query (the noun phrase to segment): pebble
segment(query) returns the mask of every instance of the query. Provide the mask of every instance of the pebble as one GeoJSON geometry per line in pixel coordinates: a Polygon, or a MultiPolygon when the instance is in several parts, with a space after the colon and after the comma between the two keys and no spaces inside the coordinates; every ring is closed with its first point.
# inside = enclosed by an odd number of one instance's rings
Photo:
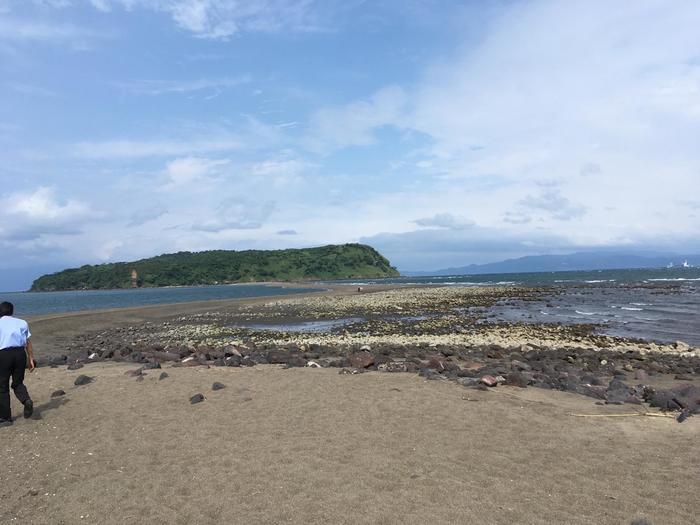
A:
{"type": "Polygon", "coordinates": [[[165,379],[169,377],[169,374],[166,372],[161,372],[161,374],[159,376],[159,381],[165,379]]]}
{"type": "Polygon", "coordinates": [[[223,389],[227,387],[222,383],[218,382],[214,382],[212,386],[212,390],[215,391],[223,389]]]}
{"type": "Polygon", "coordinates": [[[64,390],[60,389],[53,391],[50,397],[53,398],[61,397],[62,396],[66,395],[66,393],[64,390]]]}

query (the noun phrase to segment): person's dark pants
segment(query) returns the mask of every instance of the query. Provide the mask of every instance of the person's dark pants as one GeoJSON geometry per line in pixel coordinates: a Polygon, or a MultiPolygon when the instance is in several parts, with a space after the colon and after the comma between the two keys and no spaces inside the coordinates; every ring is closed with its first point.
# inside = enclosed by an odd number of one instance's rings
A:
{"type": "Polygon", "coordinates": [[[12,377],[12,388],[18,400],[23,404],[30,399],[27,389],[23,382],[25,375],[25,369],[27,365],[27,355],[24,347],[14,347],[0,350],[0,421],[5,420],[11,420],[11,410],[9,390],[9,382],[12,377]]]}

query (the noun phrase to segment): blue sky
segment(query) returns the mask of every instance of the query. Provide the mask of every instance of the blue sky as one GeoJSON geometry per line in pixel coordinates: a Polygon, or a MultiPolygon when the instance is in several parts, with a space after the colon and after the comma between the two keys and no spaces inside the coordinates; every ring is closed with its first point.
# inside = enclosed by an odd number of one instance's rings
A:
{"type": "Polygon", "coordinates": [[[132,259],[181,250],[302,247],[330,243],[366,241],[381,250],[402,270],[435,269],[538,253],[561,253],[593,248],[690,252],[700,249],[700,3],[691,0],[618,2],[555,0],[454,2],[434,0],[392,1],[275,0],[251,2],[220,0],[0,0],[0,247],[8,256],[0,260],[0,288],[21,288],[42,271],[83,264],[132,259]]]}

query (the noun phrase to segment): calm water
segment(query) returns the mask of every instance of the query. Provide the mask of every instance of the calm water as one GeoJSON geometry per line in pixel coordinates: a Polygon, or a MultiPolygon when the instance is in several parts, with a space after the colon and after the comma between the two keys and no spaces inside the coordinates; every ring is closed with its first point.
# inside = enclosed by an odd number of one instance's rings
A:
{"type": "Polygon", "coordinates": [[[385,279],[348,280],[332,282],[361,285],[366,284],[432,284],[455,285],[551,285],[571,283],[618,283],[616,284],[667,282],[671,283],[694,282],[700,283],[700,268],[674,268],[672,269],[644,269],[550,272],[470,275],[435,276],[419,277],[405,277],[385,279]]]}
{"type": "Polygon", "coordinates": [[[150,288],[119,290],[49,292],[28,292],[0,293],[0,300],[13,302],[17,316],[25,316],[99,309],[118,308],[208,300],[232,299],[278,295],[284,295],[301,292],[314,291],[309,289],[261,285],[220,285],[216,286],[165,288],[150,288]]]}

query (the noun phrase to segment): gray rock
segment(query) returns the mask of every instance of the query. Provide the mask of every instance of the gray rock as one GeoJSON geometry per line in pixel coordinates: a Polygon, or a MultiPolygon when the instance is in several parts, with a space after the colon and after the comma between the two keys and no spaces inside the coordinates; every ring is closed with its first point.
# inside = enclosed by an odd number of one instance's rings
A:
{"type": "Polygon", "coordinates": [[[204,401],[205,400],[205,396],[203,394],[199,393],[194,395],[190,398],[190,403],[192,404],[196,404],[204,401]]]}
{"type": "Polygon", "coordinates": [[[218,382],[214,382],[212,386],[212,390],[215,391],[220,390],[226,388],[226,386],[222,383],[218,382]]]}
{"type": "Polygon", "coordinates": [[[86,385],[93,382],[94,378],[85,375],[81,375],[76,378],[74,385],[78,386],[85,385],[86,385]]]}
{"type": "Polygon", "coordinates": [[[169,374],[166,372],[161,372],[161,374],[159,376],[159,381],[165,379],[169,377],[169,374]]]}
{"type": "Polygon", "coordinates": [[[77,370],[82,368],[85,366],[81,363],[74,363],[70,365],[68,365],[67,370],[77,370]]]}
{"type": "Polygon", "coordinates": [[[61,397],[67,394],[66,393],[65,390],[59,389],[51,393],[51,398],[61,397]]]}

